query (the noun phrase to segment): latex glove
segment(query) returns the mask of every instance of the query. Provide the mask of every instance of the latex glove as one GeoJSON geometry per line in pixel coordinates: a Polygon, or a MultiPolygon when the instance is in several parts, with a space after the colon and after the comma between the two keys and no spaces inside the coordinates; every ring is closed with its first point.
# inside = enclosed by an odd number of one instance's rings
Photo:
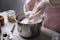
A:
{"type": "Polygon", "coordinates": [[[29,18],[29,20],[34,20],[32,19],[36,20],[40,18],[39,17],[44,13],[44,11],[48,4],[48,1],[46,0],[42,0],[37,6],[34,10],[36,10],[35,13],[32,14],[29,18]]]}
{"type": "Polygon", "coordinates": [[[25,13],[25,17],[29,19],[32,15],[34,13],[31,11],[29,11],[25,13]]]}

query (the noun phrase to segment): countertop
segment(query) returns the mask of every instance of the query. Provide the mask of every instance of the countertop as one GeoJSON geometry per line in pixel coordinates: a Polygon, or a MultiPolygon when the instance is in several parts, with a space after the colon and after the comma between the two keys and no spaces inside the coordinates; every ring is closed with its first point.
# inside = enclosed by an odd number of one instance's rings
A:
{"type": "Polygon", "coordinates": [[[40,36],[34,39],[25,39],[20,37],[19,34],[18,29],[17,31],[18,24],[17,23],[13,23],[8,22],[7,17],[7,13],[6,12],[2,12],[0,15],[3,15],[5,19],[4,22],[5,23],[3,27],[1,27],[2,32],[1,36],[1,40],[2,40],[3,36],[2,38],[2,35],[5,31],[8,35],[12,29],[14,25],[15,24],[15,26],[16,26],[14,31],[13,34],[19,37],[19,40],[52,40],[52,38],[51,38],[53,34],[57,34],[57,33],[51,30],[44,27],[41,28],[41,31],[40,36]]]}

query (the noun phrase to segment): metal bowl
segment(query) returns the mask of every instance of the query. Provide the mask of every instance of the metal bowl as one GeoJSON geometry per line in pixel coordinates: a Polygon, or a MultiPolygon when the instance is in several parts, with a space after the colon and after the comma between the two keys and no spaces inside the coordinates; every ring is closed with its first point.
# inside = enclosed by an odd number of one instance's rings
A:
{"type": "MultiPolygon", "coordinates": [[[[24,15],[22,14],[21,14],[16,16],[16,20],[18,24],[18,28],[17,28],[19,32],[21,37],[26,38],[34,38],[39,36],[40,34],[42,23],[42,19],[39,19],[33,23],[26,23],[22,22],[24,23],[20,22],[26,19],[24,15]]],[[[26,21],[25,20],[25,22],[26,22],[26,21]]]]}

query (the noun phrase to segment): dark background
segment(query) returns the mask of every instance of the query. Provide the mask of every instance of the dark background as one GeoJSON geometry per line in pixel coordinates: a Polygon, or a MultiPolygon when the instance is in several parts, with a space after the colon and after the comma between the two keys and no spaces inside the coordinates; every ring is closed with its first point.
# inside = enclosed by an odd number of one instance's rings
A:
{"type": "Polygon", "coordinates": [[[3,11],[11,10],[15,10],[17,14],[18,13],[22,13],[23,11],[23,6],[25,2],[25,0],[0,0],[0,10],[3,11]]]}

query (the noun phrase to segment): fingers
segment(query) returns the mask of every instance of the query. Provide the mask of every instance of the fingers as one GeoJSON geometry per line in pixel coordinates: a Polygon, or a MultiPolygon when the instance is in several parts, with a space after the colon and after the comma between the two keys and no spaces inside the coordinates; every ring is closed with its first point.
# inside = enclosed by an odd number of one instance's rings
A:
{"type": "Polygon", "coordinates": [[[25,17],[28,18],[33,14],[32,11],[27,11],[29,12],[25,13],[25,17]]]}
{"type": "Polygon", "coordinates": [[[31,16],[30,18],[29,16],[29,20],[35,19],[35,16],[31,16]]]}
{"type": "Polygon", "coordinates": [[[29,17],[29,20],[37,20],[39,16],[37,15],[31,15],[33,16],[29,17]]]}
{"type": "Polygon", "coordinates": [[[29,20],[36,20],[40,17],[42,13],[39,13],[42,11],[40,11],[36,13],[31,15],[29,18],[29,20]]]}

